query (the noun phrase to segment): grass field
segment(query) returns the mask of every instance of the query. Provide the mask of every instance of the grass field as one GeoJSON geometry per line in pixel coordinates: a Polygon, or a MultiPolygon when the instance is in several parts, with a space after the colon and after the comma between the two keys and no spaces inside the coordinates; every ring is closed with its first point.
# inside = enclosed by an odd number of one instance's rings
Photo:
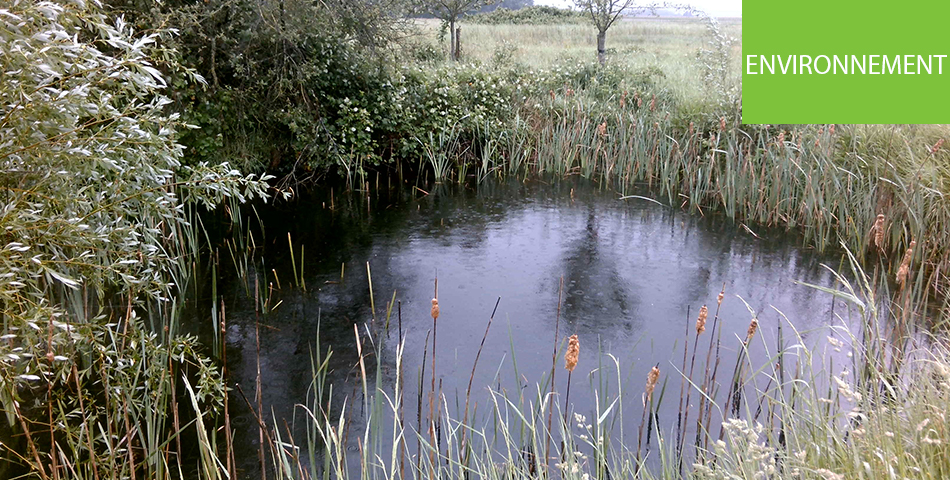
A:
{"type": "MultiPolygon", "coordinates": [[[[701,49],[708,48],[711,39],[708,21],[696,18],[638,18],[620,21],[607,32],[608,61],[626,64],[637,69],[656,68],[663,72],[669,82],[668,86],[687,102],[701,102],[703,98],[701,49]]],[[[488,64],[504,59],[535,68],[549,68],[578,61],[589,61],[596,58],[596,31],[592,26],[580,24],[546,25],[491,25],[466,23],[463,19],[461,26],[462,60],[488,64]]],[[[739,81],[742,26],[740,18],[719,19],[720,31],[731,39],[729,76],[737,85],[739,81]]],[[[426,37],[434,41],[438,41],[439,21],[426,19],[419,22],[426,37]]],[[[447,38],[441,47],[447,52],[447,38]]]]}

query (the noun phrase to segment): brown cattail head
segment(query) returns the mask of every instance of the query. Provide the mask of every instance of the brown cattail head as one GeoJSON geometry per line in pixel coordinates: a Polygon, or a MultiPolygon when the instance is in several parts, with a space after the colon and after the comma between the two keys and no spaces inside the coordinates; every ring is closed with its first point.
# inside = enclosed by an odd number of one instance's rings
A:
{"type": "Polygon", "coordinates": [[[708,310],[706,305],[703,305],[700,310],[696,323],[696,327],[697,335],[704,333],[707,318],[708,314],[708,310]]]}
{"type": "Polygon", "coordinates": [[[755,318],[753,318],[750,323],[747,332],[747,336],[745,342],[746,345],[754,336],[757,330],[758,326],[758,320],[755,318]]]}
{"type": "Polygon", "coordinates": [[[624,109],[626,104],[626,99],[628,95],[628,93],[625,89],[622,94],[620,100],[620,105],[621,109],[624,109]]]}
{"type": "Polygon", "coordinates": [[[695,125],[694,127],[694,122],[691,121],[689,124],[689,133],[691,137],[694,133],[694,131],[695,125]]]}
{"type": "Polygon", "coordinates": [[[723,290],[718,294],[717,301],[717,305],[720,307],[724,298],[724,290],[723,290]]]}
{"type": "Polygon", "coordinates": [[[785,130],[781,130],[778,136],[777,143],[778,146],[783,146],[785,141],[785,130]]]}
{"type": "Polygon", "coordinates": [[[606,136],[606,122],[603,122],[597,126],[597,131],[598,135],[602,137],[606,136]]]}
{"type": "Polygon", "coordinates": [[[651,112],[655,110],[656,106],[656,95],[653,95],[651,101],[650,106],[650,110],[651,112]]]}
{"type": "Polygon", "coordinates": [[[647,399],[651,398],[658,380],[660,372],[658,366],[654,366],[648,374],[647,380],[645,388],[647,399]]]}
{"type": "Polygon", "coordinates": [[[829,133],[832,135],[834,135],[835,131],[835,124],[831,124],[829,128],[829,133]]]}
{"type": "Polygon", "coordinates": [[[876,219],[872,227],[872,236],[875,247],[877,247],[879,251],[883,251],[883,248],[885,236],[885,227],[884,229],[885,215],[883,214],[878,214],[876,219]]]}
{"type": "Polygon", "coordinates": [[[903,288],[907,279],[911,260],[913,256],[913,251],[916,245],[916,241],[912,241],[905,253],[897,273],[897,281],[902,289],[903,288]]]}
{"type": "Polygon", "coordinates": [[[719,120],[720,126],[720,131],[725,131],[726,129],[726,120],[724,116],[722,118],[721,116],[719,120]]]}
{"type": "Polygon", "coordinates": [[[573,334],[569,339],[568,349],[565,356],[565,369],[572,373],[578,363],[579,353],[579,341],[577,335],[573,334]]]}
{"type": "Polygon", "coordinates": [[[555,100],[555,93],[553,89],[551,90],[549,90],[549,94],[552,101],[555,100]]]}
{"type": "Polygon", "coordinates": [[[434,320],[435,320],[439,317],[440,311],[438,301],[435,297],[431,300],[432,305],[430,313],[433,319],[434,320]]]}
{"type": "Polygon", "coordinates": [[[945,142],[946,141],[942,138],[941,137],[930,150],[930,154],[935,154],[939,151],[941,147],[945,142]]]}

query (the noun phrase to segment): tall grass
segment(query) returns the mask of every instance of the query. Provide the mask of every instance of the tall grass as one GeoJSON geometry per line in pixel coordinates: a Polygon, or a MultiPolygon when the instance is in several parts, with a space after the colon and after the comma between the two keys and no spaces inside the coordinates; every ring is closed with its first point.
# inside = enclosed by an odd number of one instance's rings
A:
{"type": "MultiPolygon", "coordinates": [[[[826,362],[835,356],[819,353],[780,311],[775,312],[789,334],[772,347],[752,327],[730,347],[740,352],[733,381],[738,389],[724,392],[714,380],[703,386],[704,373],[678,372],[677,366],[636,366],[646,382],[636,389],[620,381],[628,376],[618,362],[597,364],[568,348],[567,364],[592,380],[586,393],[596,399],[592,418],[573,413],[571,406],[545,400],[548,395],[561,396],[558,388],[549,393],[546,373],[525,391],[490,390],[490,407],[480,412],[462,411],[441,393],[427,422],[438,422],[441,436],[433,437],[428,428],[417,429],[401,416],[405,378],[401,375],[405,338],[395,346],[396,382],[382,382],[379,374],[385,367],[387,336],[375,335],[367,324],[354,340],[373,349],[360,355],[363,412],[332,404],[333,385],[326,384],[329,347],[318,344],[314,350],[311,396],[299,407],[310,435],[301,445],[280,437],[275,423],[269,444],[275,463],[276,478],[428,479],[433,478],[665,478],[942,478],[950,472],[946,410],[950,405],[950,358],[946,343],[929,336],[922,348],[904,350],[902,362],[878,347],[893,331],[885,320],[878,288],[853,255],[848,254],[848,272],[835,272],[838,289],[820,287],[849,306],[829,329],[834,339],[826,348],[844,350],[849,360],[840,366],[826,362]],[[683,375],[691,391],[709,403],[708,418],[680,454],[674,419],[657,416],[661,402],[677,401],[666,394],[667,376],[683,375]],[[635,445],[626,443],[613,427],[627,407],[640,410],[642,418],[635,445]],[[757,338],[768,355],[758,364],[745,352],[757,338]],[[353,425],[361,425],[355,444],[341,433],[353,425]],[[855,318],[862,327],[857,333],[846,328],[855,318]],[[375,368],[366,368],[365,360],[375,360],[375,368]],[[548,413],[557,419],[549,428],[548,413]]],[[[722,362],[719,349],[710,345],[706,367],[722,362]]]]}

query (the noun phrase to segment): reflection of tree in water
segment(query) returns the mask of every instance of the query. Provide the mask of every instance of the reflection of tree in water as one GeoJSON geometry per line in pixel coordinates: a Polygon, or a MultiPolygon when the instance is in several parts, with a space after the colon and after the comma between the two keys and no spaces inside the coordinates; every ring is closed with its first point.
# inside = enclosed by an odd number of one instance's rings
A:
{"type": "Polygon", "coordinates": [[[563,310],[564,318],[575,326],[576,330],[595,332],[621,328],[631,333],[640,323],[634,316],[641,299],[628,293],[627,287],[617,267],[617,259],[606,257],[601,253],[601,240],[598,235],[598,220],[593,204],[589,204],[585,230],[577,239],[572,241],[563,259],[565,300],[563,310]]]}

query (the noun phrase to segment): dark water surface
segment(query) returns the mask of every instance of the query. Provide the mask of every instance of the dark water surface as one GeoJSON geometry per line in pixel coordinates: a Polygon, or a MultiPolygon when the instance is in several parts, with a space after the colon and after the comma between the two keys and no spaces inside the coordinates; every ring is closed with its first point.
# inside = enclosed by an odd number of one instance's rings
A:
{"type": "MultiPolygon", "coordinates": [[[[809,342],[822,346],[835,321],[832,296],[794,283],[798,280],[830,287],[833,278],[819,263],[837,267],[841,258],[802,249],[797,235],[752,226],[751,231],[717,215],[695,216],[639,199],[620,200],[618,195],[565,181],[552,185],[540,183],[495,183],[471,188],[436,186],[427,194],[409,188],[382,194],[321,192],[300,205],[260,210],[266,230],[263,259],[254,273],[261,283],[274,283],[275,270],[282,286],[270,302],[279,306],[261,319],[260,358],[264,409],[272,426],[274,413],[283,432],[285,420],[297,443],[304,444],[303,413],[293,405],[306,402],[311,382],[311,356],[320,329],[321,349],[332,348],[333,404],[338,408],[353,398],[351,450],[361,434],[358,358],[353,324],[363,330],[373,322],[366,262],[370,263],[378,329],[394,291],[402,309],[407,418],[414,428],[418,383],[427,333],[433,327],[429,311],[437,274],[440,311],[437,334],[437,375],[450,410],[463,402],[474,359],[497,298],[502,297],[475,374],[472,401],[480,406],[476,425],[485,425],[491,399],[489,388],[515,396],[520,388],[529,399],[551,369],[560,278],[564,282],[558,340],[563,348],[568,335],[577,333],[581,346],[580,361],[572,380],[571,400],[575,411],[592,419],[597,400],[590,385],[606,381],[613,396],[619,380],[611,353],[621,367],[624,442],[634,447],[642,410],[641,396],[648,371],[657,363],[668,383],[659,418],[661,432],[668,437],[676,422],[685,332],[695,335],[695,317],[703,303],[710,306],[708,330],[700,339],[694,382],[701,381],[718,293],[724,288],[719,380],[721,401],[752,315],[740,297],[759,313],[760,329],[749,350],[757,367],[777,348],[776,336],[781,310],[809,342]],[[295,262],[300,270],[302,245],[305,289],[291,287],[294,283],[286,233],[290,232],[296,247],[295,262]]],[[[227,336],[230,377],[252,399],[257,369],[253,299],[236,283],[230,286],[227,336]]],[[[242,478],[258,478],[256,421],[242,399],[232,396],[232,413],[242,478]]],[[[393,313],[381,373],[386,389],[394,382],[397,321],[393,313]]],[[[568,380],[561,351],[557,360],[556,382],[560,393],[568,380]]],[[[431,364],[426,362],[426,393],[430,385],[431,364]]]]}

